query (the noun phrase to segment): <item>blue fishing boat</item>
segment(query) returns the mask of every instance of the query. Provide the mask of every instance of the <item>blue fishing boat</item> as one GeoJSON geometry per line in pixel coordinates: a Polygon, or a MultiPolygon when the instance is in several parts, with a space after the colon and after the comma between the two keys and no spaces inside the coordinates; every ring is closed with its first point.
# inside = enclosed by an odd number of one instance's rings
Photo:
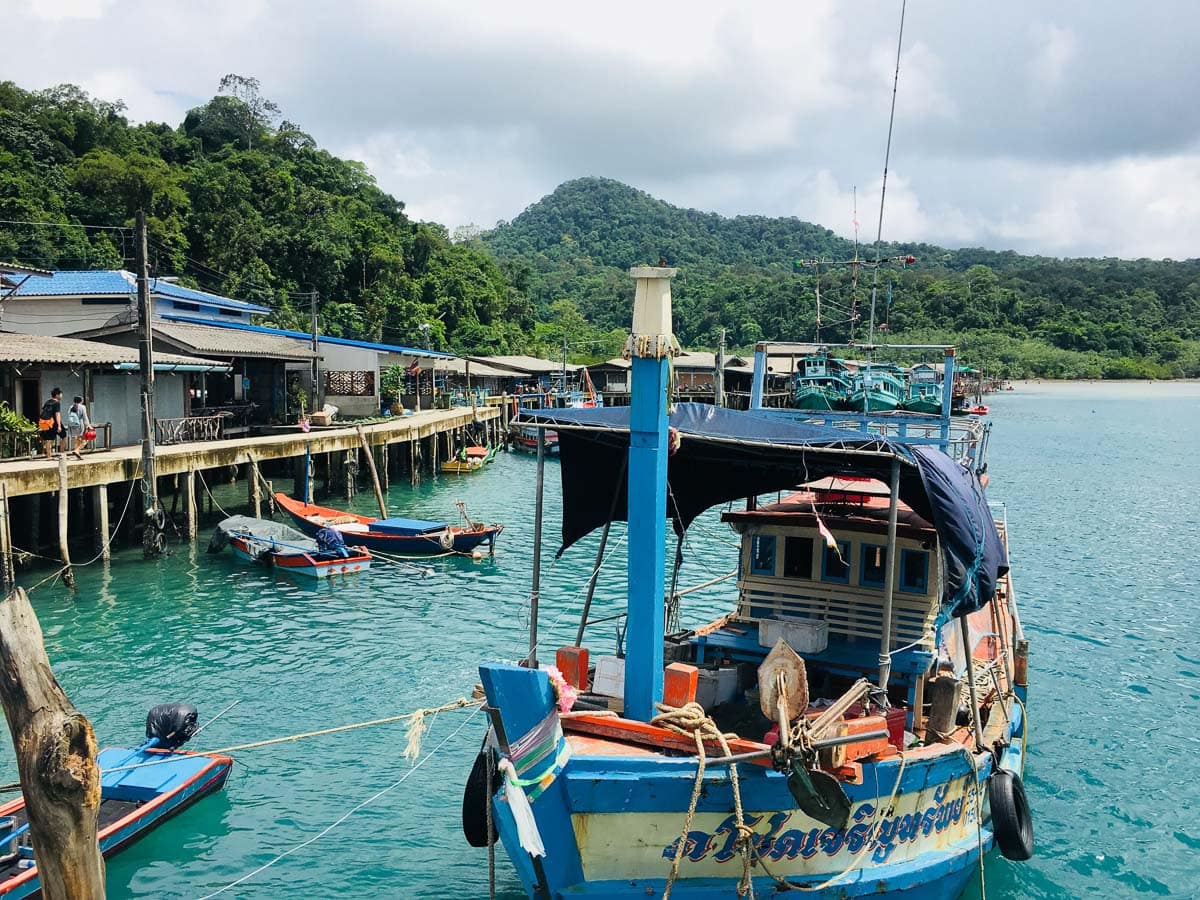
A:
{"type": "Polygon", "coordinates": [[[479,667],[492,725],[464,796],[464,831],[476,846],[500,839],[529,897],[746,897],[796,889],[824,897],[958,897],[993,845],[1015,860],[1032,854],[1032,824],[1020,777],[1025,756],[1026,649],[1007,565],[1007,526],[995,520],[984,497],[979,460],[933,438],[909,441],[870,432],[833,428],[779,416],[681,403],[669,414],[670,269],[637,268],[631,408],[543,411],[535,421],[559,432],[563,501],[562,550],[615,519],[628,521],[628,587],[623,654],[588,659],[587,646],[562,648],[552,672],[538,668],[536,625],[541,519],[536,519],[531,648],[522,665],[486,664],[479,667]],[[666,522],[672,521],[681,539],[701,511],[741,499],[747,506],[724,517],[741,535],[737,588],[729,614],[700,627],[665,635],[666,522]],[[754,499],[766,493],[783,497],[762,507],[754,499]]]}
{"type": "MultiPolygon", "coordinates": [[[[105,858],[116,854],[208,794],[221,790],[230,773],[233,761],[229,756],[186,752],[178,749],[198,731],[196,708],[188,704],[172,703],[153,708],[147,717],[147,740],[136,748],[107,748],[100,751],[97,762],[101,770],[101,797],[98,815],[98,839],[100,849],[105,858]]],[[[0,899],[13,900],[40,895],[41,887],[36,858],[30,838],[24,799],[19,797],[0,806],[0,899]]]]}

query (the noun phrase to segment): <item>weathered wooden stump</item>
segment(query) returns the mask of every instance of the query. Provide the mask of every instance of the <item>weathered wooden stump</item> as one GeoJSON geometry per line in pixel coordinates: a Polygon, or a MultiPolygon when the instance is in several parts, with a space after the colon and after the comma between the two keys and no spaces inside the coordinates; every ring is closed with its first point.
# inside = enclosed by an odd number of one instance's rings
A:
{"type": "Polygon", "coordinates": [[[0,698],[12,735],[43,897],[49,900],[92,900],[105,897],[104,864],[97,841],[98,813],[101,796],[96,742],[91,724],[72,704],[53,675],[44,647],[40,625],[24,591],[18,587],[0,603],[0,698]]]}

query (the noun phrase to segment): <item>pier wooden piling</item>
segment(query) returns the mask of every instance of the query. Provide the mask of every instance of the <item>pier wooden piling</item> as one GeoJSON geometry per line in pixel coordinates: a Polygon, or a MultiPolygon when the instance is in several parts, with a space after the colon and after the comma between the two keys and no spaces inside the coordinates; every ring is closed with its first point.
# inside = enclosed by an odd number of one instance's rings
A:
{"type": "Polygon", "coordinates": [[[15,569],[13,561],[10,521],[10,506],[8,501],[7,486],[0,481],[0,592],[7,593],[15,583],[15,569]]]}
{"type": "Polygon", "coordinates": [[[108,490],[106,484],[100,484],[93,487],[93,521],[96,534],[96,549],[103,561],[107,561],[111,558],[108,490]]]}
{"type": "Polygon", "coordinates": [[[0,699],[10,728],[43,897],[49,900],[101,900],[105,897],[104,866],[97,839],[98,816],[101,794],[96,742],[91,724],[71,703],[53,675],[46,653],[41,628],[24,591],[18,587],[0,603],[0,699]]]}
{"type": "Polygon", "coordinates": [[[69,512],[68,467],[66,456],[62,455],[59,459],[58,516],[58,538],[60,554],[64,566],[63,579],[68,586],[73,588],[75,584],[74,574],[71,565],[68,540],[69,512]]]}
{"type": "Polygon", "coordinates": [[[362,426],[358,426],[357,431],[361,446],[364,452],[371,476],[381,518],[389,518],[379,475],[372,450],[362,426]]]}
{"type": "Polygon", "coordinates": [[[261,504],[262,499],[260,479],[261,478],[257,462],[253,454],[248,454],[248,465],[247,476],[249,483],[250,504],[255,518],[261,518],[261,504]]]}
{"type": "Polygon", "coordinates": [[[186,475],[186,493],[187,503],[186,507],[187,533],[189,540],[195,540],[198,533],[198,513],[196,499],[196,471],[190,468],[186,475]]]}

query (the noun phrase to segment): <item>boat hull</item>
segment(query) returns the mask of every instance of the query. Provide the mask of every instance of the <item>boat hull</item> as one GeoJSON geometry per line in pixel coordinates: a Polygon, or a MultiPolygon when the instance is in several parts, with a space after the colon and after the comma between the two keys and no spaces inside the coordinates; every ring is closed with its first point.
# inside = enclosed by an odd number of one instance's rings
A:
{"type": "Polygon", "coordinates": [[[871,412],[881,412],[894,411],[899,405],[898,399],[882,392],[872,392],[867,395],[865,408],[864,399],[862,392],[857,392],[847,397],[844,408],[850,411],[860,412],[864,411],[871,412]]]}
{"type": "Polygon", "coordinates": [[[309,554],[294,553],[290,554],[279,554],[268,552],[261,555],[255,553],[245,538],[235,537],[230,541],[230,547],[235,557],[244,562],[252,564],[264,564],[288,573],[319,579],[337,575],[350,574],[370,570],[371,556],[361,553],[356,553],[344,558],[318,559],[309,554]]]}
{"type": "Polygon", "coordinates": [[[373,551],[382,551],[405,555],[437,555],[448,552],[469,553],[486,543],[492,549],[502,526],[492,524],[471,530],[448,526],[443,530],[427,534],[399,535],[370,530],[372,519],[297,501],[284,494],[276,493],[276,503],[290,515],[297,528],[307,535],[313,538],[327,523],[312,521],[308,516],[348,516],[359,521],[368,530],[347,532],[343,535],[346,541],[373,551]],[[450,534],[448,539],[442,538],[446,534],[450,534]]]}
{"type": "MultiPolygon", "coordinates": [[[[542,754],[553,766],[535,764],[521,773],[531,788],[531,808],[547,853],[536,861],[524,850],[504,787],[491,797],[500,837],[529,897],[661,897],[676,853],[682,854],[672,896],[696,899],[733,897],[743,874],[744,857],[737,848],[737,805],[726,767],[709,767],[686,838],[680,837],[698,772],[694,759],[662,753],[646,724],[606,718],[599,725],[578,719],[565,722],[560,754],[542,754]],[[622,732],[632,737],[614,740],[622,732]]],[[[834,829],[797,809],[785,776],[768,765],[744,763],[739,766],[739,795],[757,863],[751,870],[758,896],[773,896],[778,886],[772,874],[822,897],[958,897],[977,866],[979,852],[992,848],[993,837],[987,804],[979,805],[994,764],[986,753],[972,759],[959,745],[934,745],[907,751],[905,763],[896,755],[861,760],[861,778],[841,781],[852,807],[846,826],[834,829]]],[[[486,693],[505,735],[521,734],[541,711],[536,693],[522,692],[517,679],[487,666],[480,668],[486,693]]],[[[1021,769],[1022,738],[1012,736],[1000,764],[1016,772],[1021,769]]],[[[1022,714],[1016,706],[1009,728],[1018,732],[1022,714]]]]}
{"type": "Polygon", "coordinates": [[[802,389],[797,391],[794,400],[794,408],[803,410],[822,411],[831,411],[837,409],[842,398],[841,394],[830,390],[812,389],[802,389]]]}
{"type": "MultiPolygon", "coordinates": [[[[100,752],[98,762],[102,768],[156,761],[155,765],[123,772],[107,772],[102,776],[100,822],[98,841],[101,852],[107,858],[119,852],[201,799],[223,788],[232,768],[232,759],[226,756],[183,753],[166,754],[147,751],[111,748],[100,752]],[[145,785],[140,785],[138,773],[148,773],[145,785]],[[168,755],[175,758],[172,762],[156,763],[168,755]],[[164,784],[159,790],[150,784],[164,784]]],[[[37,896],[42,891],[38,870],[35,866],[28,869],[0,873],[0,898],[7,900],[37,896]]],[[[18,798],[0,807],[0,816],[24,816],[24,799],[18,798]]]]}
{"type": "Polygon", "coordinates": [[[901,408],[907,411],[935,415],[940,415],[942,406],[939,400],[928,398],[917,398],[908,400],[901,404],[901,408]]]}

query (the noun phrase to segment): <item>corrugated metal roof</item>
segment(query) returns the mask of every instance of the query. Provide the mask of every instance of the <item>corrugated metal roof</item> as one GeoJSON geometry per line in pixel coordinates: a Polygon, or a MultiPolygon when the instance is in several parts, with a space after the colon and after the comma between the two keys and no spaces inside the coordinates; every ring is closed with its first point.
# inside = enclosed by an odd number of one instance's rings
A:
{"type": "MultiPolygon", "coordinates": [[[[0,332],[0,361],[8,363],[33,363],[93,366],[104,366],[139,362],[138,349],[97,342],[64,337],[39,336],[6,332],[0,332]]],[[[175,354],[155,352],[155,365],[221,365],[216,361],[175,354]]]]}
{"type": "Polygon", "coordinates": [[[293,338],[277,334],[247,333],[218,326],[179,323],[175,322],[159,322],[154,325],[155,333],[192,351],[201,354],[211,354],[221,357],[259,357],[307,361],[313,359],[311,349],[293,338]]]}
{"type": "MultiPolygon", "coordinates": [[[[519,374],[507,368],[497,368],[475,360],[470,360],[470,377],[475,378],[521,378],[519,374]]],[[[433,360],[423,365],[436,372],[449,372],[466,376],[468,360],[454,358],[433,360]]],[[[379,366],[408,366],[415,357],[401,353],[389,353],[379,359],[379,366]]]]}
{"type": "MultiPolygon", "coordinates": [[[[136,276],[125,270],[64,270],[54,272],[51,277],[31,277],[14,292],[14,296],[30,298],[53,296],[110,296],[131,295],[136,292],[136,276]]],[[[269,308],[179,285],[160,278],[151,279],[151,290],[154,296],[198,303],[218,308],[254,313],[270,313],[269,308]]]]}
{"type": "MultiPolygon", "coordinates": [[[[311,334],[250,324],[243,322],[198,320],[187,316],[165,315],[161,318],[171,321],[193,324],[201,323],[215,327],[244,331],[261,334],[284,336],[296,340],[311,342],[311,334]]],[[[375,350],[385,353],[397,353],[420,357],[454,359],[451,354],[428,350],[322,335],[317,339],[321,343],[375,350]]]]}
{"type": "MultiPolygon", "coordinates": [[[[474,361],[509,369],[516,373],[522,373],[532,375],[537,375],[561,373],[563,369],[562,361],[555,362],[524,355],[496,355],[494,356],[475,356],[469,357],[474,361]]],[[[567,372],[574,373],[585,367],[568,363],[566,367],[567,372]]]]}

